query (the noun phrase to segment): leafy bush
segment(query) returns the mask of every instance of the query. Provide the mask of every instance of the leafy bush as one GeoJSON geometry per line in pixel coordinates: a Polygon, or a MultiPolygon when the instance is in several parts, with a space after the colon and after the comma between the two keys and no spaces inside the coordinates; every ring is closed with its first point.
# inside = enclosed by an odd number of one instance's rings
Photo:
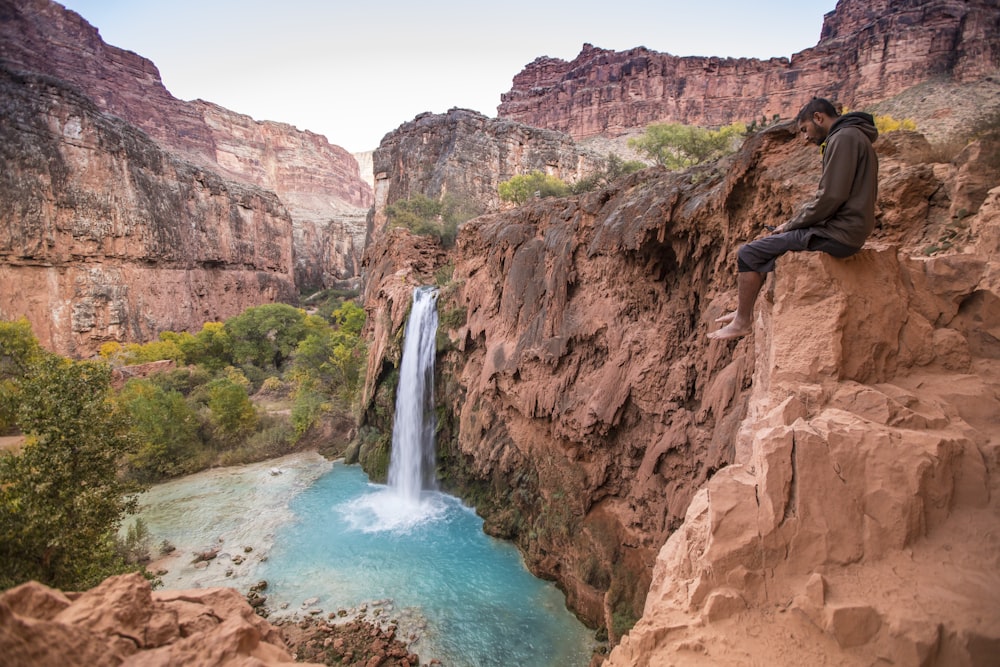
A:
{"type": "Polygon", "coordinates": [[[249,364],[261,369],[271,369],[280,370],[284,363],[307,334],[307,316],[305,311],[286,304],[267,304],[247,309],[241,314],[226,321],[224,325],[224,329],[228,338],[234,364],[240,366],[249,364]]]}
{"type": "Polygon", "coordinates": [[[780,122],[780,114],[773,114],[770,120],[763,114],[759,120],[755,119],[746,127],[746,134],[749,135],[763,130],[780,122]]]}
{"type": "Polygon", "coordinates": [[[451,247],[454,243],[459,225],[478,214],[471,204],[447,195],[438,200],[430,198],[423,194],[417,193],[404,200],[400,200],[386,207],[386,213],[389,225],[393,227],[404,227],[416,234],[437,238],[444,247],[451,247]]]}
{"type": "Polygon", "coordinates": [[[606,186],[624,176],[645,168],[647,164],[634,160],[626,161],[612,153],[608,153],[606,166],[601,170],[585,178],[578,181],[571,186],[571,191],[578,194],[606,186]]]}
{"type": "Polygon", "coordinates": [[[136,444],[124,412],[110,400],[110,368],[103,363],[70,361],[54,355],[45,355],[28,366],[24,375],[16,380],[19,387],[17,425],[28,438],[20,454],[0,453],[0,563],[0,589],[33,579],[53,587],[78,591],[94,586],[109,575],[129,569],[116,550],[116,536],[123,517],[135,510],[138,487],[119,475],[119,462],[135,451],[136,444]]]}
{"type": "Polygon", "coordinates": [[[915,131],[917,128],[916,122],[911,119],[896,119],[890,115],[874,115],[875,124],[879,134],[885,134],[896,131],[905,130],[915,131]]]}
{"type": "Polygon", "coordinates": [[[221,445],[228,448],[253,434],[259,419],[256,409],[250,400],[245,386],[227,377],[219,377],[209,383],[206,387],[208,394],[207,406],[209,410],[214,439],[221,445]]]}
{"type": "Polygon", "coordinates": [[[669,170],[681,170],[722,157],[735,151],[739,146],[746,131],[746,126],[741,123],[734,123],[715,130],[673,123],[648,125],[642,136],[629,139],[628,145],[669,170]]]}
{"type": "Polygon", "coordinates": [[[570,188],[565,182],[558,178],[536,170],[527,174],[517,175],[499,184],[498,191],[501,200],[511,202],[520,205],[532,198],[560,197],[570,194],[570,188]]]}
{"type": "Polygon", "coordinates": [[[139,442],[137,450],[127,458],[133,474],[141,481],[150,482],[193,471],[192,463],[197,460],[197,455],[202,443],[199,433],[200,422],[197,413],[188,403],[179,391],[163,388],[150,380],[134,379],[128,381],[118,395],[116,399],[131,416],[135,432],[139,442]]]}
{"type": "Polygon", "coordinates": [[[298,388],[295,393],[291,419],[297,433],[304,434],[320,416],[333,410],[349,412],[359,391],[367,356],[367,348],[361,335],[365,322],[365,311],[354,302],[346,302],[330,316],[336,328],[325,327],[314,329],[296,348],[289,375],[296,381],[298,388]]]}
{"type": "Polygon", "coordinates": [[[23,317],[14,322],[0,321],[0,435],[9,432],[15,427],[19,388],[18,379],[24,376],[28,369],[43,356],[44,352],[33,335],[29,322],[23,317]]]}

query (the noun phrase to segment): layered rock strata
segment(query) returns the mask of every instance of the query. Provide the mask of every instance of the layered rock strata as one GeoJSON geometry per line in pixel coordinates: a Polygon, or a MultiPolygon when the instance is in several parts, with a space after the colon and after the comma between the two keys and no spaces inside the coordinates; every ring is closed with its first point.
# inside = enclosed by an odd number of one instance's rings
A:
{"type": "Polygon", "coordinates": [[[385,207],[418,194],[438,200],[449,196],[468,216],[499,210],[498,185],[516,175],[539,171],[572,183],[603,165],[603,158],[578,147],[568,135],[558,132],[543,130],[504,120],[489,119],[476,111],[453,109],[444,114],[422,114],[387,135],[372,156],[375,186],[372,231],[381,231],[386,225],[385,207]]]}
{"type": "MultiPolygon", "coordinates": [[[[649,169],[587,196],[541,201],[467,222],[450,254],[402,237],[375,240],[366,302],[373,334],[365,417],[370,425],[386,412],[381,382],[390,381],[413,284],[441,284],[438,376],[440,473],[444,484],[474,502],[490,532],[516,541],[533,571],[560,583],[573,610],[617,641],[642,617],[612,657],[613,664],[662,664],[679,650],[693,661],[746,661],[754,652],[727,635],[735,626],[717,624],[795,602],[801,640],[788,640],[780,623],[753,626],[782,665],[820,656],[829,662],[909,659],[940,626],[940,655],[974,656],[1000,638],[995,595],[966,585],[981,574],[991,582],[990,547],[954,542],[950,562],[977,563],[957,575],[963,599],[946,603],[964,614],[907,614],[908,591],[934,578],[926,569],[902,569],[899,582],[876,576],[932,543],[984,529],[996,514],[994,486],[1000,433],[990,417],[998,391],[992,376],[1000,338],[996,264],[998,174],[988,163],[993,147],[974,145],[950,164],[925,164],[926,141],[912,133],[888,134],[877,146],[883,164],[878,227],[870,250],[846,263],[819,256],[787,257],[761,303],[755,336],[735,344],[710,343],[703,336],[731,303],[737,245],[788,218],[814,190],[820,167],[816,150],[795,141],[788,124],[754,136],[729,161],[687,175],[649,169]],[[859,601],[851,580],[867,582],[876,601],[859,601]]],[[[933,611],[939,593],[929,592],[917,601],[933,611]]]]}
{"type": "Polygon", "coordinates": [[[825,16],[818,45],[785,58],[758,59],[714,57],[681,57],[641,47],[618,53],[587,44],[572,62],[546,57],[538,58],[515,76],[511,90],[503,95],[497,116],[535,126],[563,131],[578,139],[599,135],[619,135],[654,122],[672,122],[708,126],[792,116],[812,96],[828,97],[851,108],[864,108],[925,81],[943,79],[965,82],[997,75],[1000,68],[1000,7],[989,0],[935,0],[928,2],[841,0],[834,11],[825,16]]]}
{"type": "Polygon", "coordinates": [[[92,356],[104,341],[142,341],[154,338],[162,330],[197,330],[203,322],[231,317],[252,305],[295,298],[291,218],[279,199],[271,191],[226,178],[165,151],[134,127],[97,109],[90,100],[60,81],[38,75],[18,74],[0,66],[0,256],[0,318],[28,317],[40,342],[49,349],[73,356],[92,356]]]}
{"type": "Polygon", "coordinates": [[[49,0],[5,1],[0,2],[0,59],[12,70],[34,72],[55,77],[77,88],[100,108],[141,129],[163,148],[228,180],[235,180],[275,192],[291,216],[295,231],[295,278],[300,290],[324,286],[357,276],[363,250],[366,213],[372,202],[371,188],[360,176],[357,163],[347,150],[330,144],[324,137],[281,123],[261,122],[204,101],[184,102],[173,97],[164,87],[155,64],[139,55],[105,44],[97,30],[73,12],[49,0]]]}

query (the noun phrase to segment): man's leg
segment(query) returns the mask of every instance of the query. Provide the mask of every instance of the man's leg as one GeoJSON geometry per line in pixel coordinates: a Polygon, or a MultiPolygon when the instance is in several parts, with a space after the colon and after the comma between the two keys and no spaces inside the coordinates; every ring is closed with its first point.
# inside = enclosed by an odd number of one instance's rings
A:
{"type": "Polygon", "coordinates": [[[707,335],[710,339],[727,340],[742,337],[749,334],[752,330],[752,321],[753,309],[758,295],[765,279],[765,274],[754,271],[740,271],[738,275],[738,304],[736,312],[723,317],[719,321],[729,321],[726,326],[707,335]]]}
{"type": "Polygon", "coordinates": [[[808,250],[808,238],[812,235],[808,230],[795,230],[759,238],[741,247],[738,252],[738,303],[736,311],[720,317],[715,321],[726,324],[723,328],[708,334],[708,338],[726,340],[738,338],[749,334],[752,330],[753,308],[767,273],[773,271],[776,259],[787,252],[808,250]]]}

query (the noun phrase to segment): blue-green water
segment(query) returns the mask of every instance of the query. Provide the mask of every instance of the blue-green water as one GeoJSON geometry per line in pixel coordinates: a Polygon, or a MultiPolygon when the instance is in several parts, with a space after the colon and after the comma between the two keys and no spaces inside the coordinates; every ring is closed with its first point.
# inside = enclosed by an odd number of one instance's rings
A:
{"type": "Polygon", "coordinates": [[[514,546],[483,534],[481,520],[455,497],[425,491],[417,504],[403,500],[389,488],[369,483],[360,468],[322,461],[313,455],[299,455],[270,463],[207,472],[156,487],[143,497],[143,515],[155,540],[170,539],[182,555],[166,565],[170,572],[163,577],[166,588],[227,585],[246,591],[251,583],[267,579],[267,606],[279,614],[322,609],[323,614],[365,606],[385,609],[389,617],[400,618],[400,638],[418,637],[411,647],[424,664],[435,658],[448,667],[510,666],[569,667],[588,664],[593,646],[592,635],[565,607],[565,597],[553,585],[530,576],[514,546]],[[210,564],[192,565],[188,553],[217,545],[221,552],[210,564]]]}

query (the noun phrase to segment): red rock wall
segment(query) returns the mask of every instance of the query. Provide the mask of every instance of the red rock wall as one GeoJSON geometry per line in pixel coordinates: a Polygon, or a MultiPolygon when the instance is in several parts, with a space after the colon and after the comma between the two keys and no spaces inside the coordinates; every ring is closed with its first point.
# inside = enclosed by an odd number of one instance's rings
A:
{"type": "Polygon", "coordinates": [[[302,288],[322,286],[338,279],[356,276],[363,248],[364,216],[372,202],[371,188],[360,176],[356,160],[343,148],[331,144],[323,137],[282,123],[262,122],[204,101],[187,102],[176,99],[164,88],[155,64],[140,56],[104,43],[97,30],[76,14],[49,0],[1,1],[0,6],[0,56],[12,69],[33,71],[65,80],[91,98],[98,107],[140,128],[167,150],[180,154],[183,158],[224,174],[225,178],[243,181],[275,192],[290,213],[296,229],[296,279],[302,288]]]}
{"type": "Polygon", "coordinates": [[[571,183],[594,171],[603,158],[582,150],[565,134],[489,118],[471,110],[453,109],[444,114],[422,114],[387,135],[373,155],[375,182],[373,232],[380,232],[386,224],[385,207],[395,202],[419,194],[435,199],[448,195],[461,201],[471,215],[495,211],[501,207],[497,186],[516,175],[538,170],[571,183]]]}
{"type": "Polygon", "coordinates": [[[616,53],[586,44],[578,57],[571,62],[540,57],[514,77],[512,90],[502,95],[498,116],[534,126],[565,131],[577,139],[599,135],[616,136],[654,122],[674,122],[715,127],[735,121],[749,122],[776,115],[789,119],[811,96],[826,96],[850,108],[861,108],[894,95],[918,83],[942,77],[966,82],[997,73],[1000,67],[1000,7],[990,0],[877,1],[843,0],[826,16],[818,45],[790,57],[765,60],[716,57],[681,57],[641,48],[616,53]]]}
{"type": "Polygon", "coordinates": [[[26,315],[42,345],[60,353],[81,357],[93,355],[104,341],[146,341],[164,330],[198,330],[204,322],[228,318],[255,304],[294,299],[292,224],[286,209],[273,193],[245,183],[224,179],[214,172],[165,152],[144,134],[117,118],[102,113],[81,93],[52,78],[12,73],[0,66],[0,285],[0,318],[11,319],[26,315]]]}
{"type": "MultiPolygon", "coordinates": [[[[438,393],[443,404],[438,443],[444,484],[474,501],[490,532],[518,542],[532,571],[560,582],[572,608],[591,623],[612,629],[648,613],[620,664],[656,664],[677,647],[669,640],[673,608],[653,612],[645,592],[697,591],[697,617],[677,642],[696,647],[724,640],[719,634],[699,640],[698,623],[729,618],[750,604],[765,609],[775,601],[760,597],[763,576],[751,541],[735,541],[733,560],[696,560],[713,540],[728,539],[727,526],[756,535],[736,517],[758,517],[751,485],[715,487],[747,467],[753,447],[779,447],[779,441],[750,442],[760,418],[791,392],[831,430],[832,413],[885,393],[923,415],[918,399],[949,415],[964,398],[943,407],[912,384],[930,367],[972,376],[966,397],[989,385],[990,361],[1000,350],[979,333],[981,327],[1000,337],[1000,322],[987,312],[996,301],[996,274],[982,258],[996,252],[996,222],[990,213],[1000,179],[983,164],[925,165],[917,135],[890,135],[879,142],[885,186],[880,201],[877,240],[920,256],[954,224],[951,205],[982,189],[963,180],[965,170],[989,173],[991,195],[975,195],[972,236],[993,245],[955,249],[962,257],[931,262],[933,277],[887,249],[855,262],[859,274],[826,273],[820,257],[790,260],[778,286],[765,289],[759,313],[775,313],[758,317],[759,338],[732,344],[710,343],[704,336],[734,299],[735,251],[740,243],[787,219],[815,187],[820,167],[816,149],[796,142],[788,124],[757,135],[737,154],[697,179],[652,169],[630,176],[615,187],[576,198],[541,201],[472,220],[461,230],[456,249],[445,258],[397,237],[376,241],[368,256],[379,259],[366,295],[374,342],[369,363],[368,416],[378,411],[378,384],[388,378],[413,284],[435,283],[435,269],[450,261],[455,271],[443,285],[438,307],[447,344],[439,343],[438,393]],[[659,545],[679,531],[703,530],[694,504],[707,490],[720,530],[666,561],[659,545]],[[700,578],[679,569],[678,560],[699,564],[700,578]],[[786,359],[763,342],[802,352],[786,359]],[[907,376],[898,392],[882,385],[907,376]],[[782,323],[798,308],[801,318],[782,323]]],[[[835,491],[814,483],[805,461],[784,456],[781,469],[756,467],[759,489],[801,475],[792,506],[785,495],[777,521],[800,509],[801,533],[783,527],[766,545],[770,565],[790,567],[783,588],[818,568],[855,562],[861,552],[874,563],[942,526],[943,514],[891,498],[875,503],[881,491],[852,480],[851,508],[822,519],[835,491]],[[871,502],[884,529],[857,527],[858,504],[871,502]]],[[[974,408],[967,417],[932,427],[943,432],[919,437],[930,453],[954,431],[965,439],[944,446],[951,467],[930,473],[915,459],[904,489],[926,488],[925,508],[937,501],[972,512],[982,509],[990,479],[983,462],[995,460],[997,431],[974,408]],[[930,482],[966,473],[961,484],[930,482]]],[[[836,633],[850,635],[849,621],[839,619],[802,642],[836,652],[836,633]]],[[[855,468],[886,466],[901,459],[871,446],[869,458],[849,460],[855,468]]],[[[899,640],[916,650],[907,634],[896,632],[866,646],[870,656],[899,640]]],[[[860,615],[823,602],[809,613],[860,615]]],[[[921,428],[917,421],[885,416],[892,428],[921,428]]],[[[880,610],[880,624],[902,623],[902,616],[880,610]]],[[[847,449],[850,435],[837,434],[832,439],[847,449]]],[[[793,422],[799,413],[777,412],[793,422]]],[[[1000,637],[991,625],[983,636],[1000,637]]]]}

